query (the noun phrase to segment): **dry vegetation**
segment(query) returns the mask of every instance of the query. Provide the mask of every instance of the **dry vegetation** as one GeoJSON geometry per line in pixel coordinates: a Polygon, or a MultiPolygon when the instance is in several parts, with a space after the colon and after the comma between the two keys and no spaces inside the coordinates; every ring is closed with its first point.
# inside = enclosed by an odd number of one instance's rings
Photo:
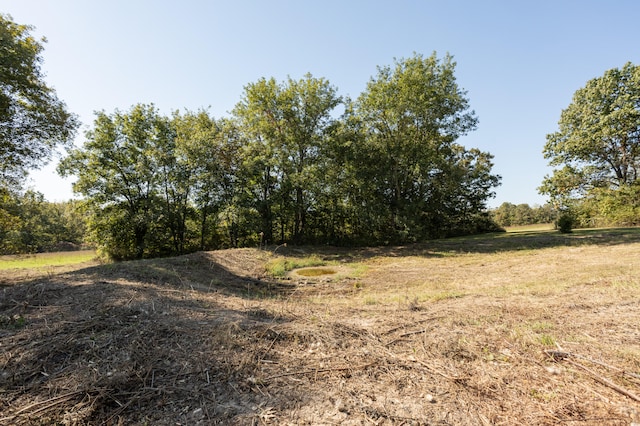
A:
{"type": "Polygon", "coordinates": [[[102,265],[81,265],[75,270],[26,275],[15,271],[0,271],[0,424],[207,425],[211,424],[478,425],[629,425],[640,421],[640,234],[637,230],[594,230],[565,235],[541,231],[440,241],[408,247],[349,250],[280,248],[277,253],[247,249],[201,253],[175,258],[102,265]],[[281,255],[291,259],[320,258],[334,273],[328,276],[290,272],[285,278],[274,278],[265,273],[265,265],[280,261],[281,255]]]}

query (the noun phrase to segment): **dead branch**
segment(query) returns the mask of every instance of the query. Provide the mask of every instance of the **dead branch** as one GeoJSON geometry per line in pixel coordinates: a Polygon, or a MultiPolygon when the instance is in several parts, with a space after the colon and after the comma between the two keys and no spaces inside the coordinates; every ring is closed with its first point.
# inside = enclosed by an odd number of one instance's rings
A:
{"type": "Polygon", "coordinates": [[[565,351],[547,350],[544,352],[551,357],[555,361],[559,361],[567,358],[572,357],[584,360],[592,363],[615,371],[619,373],[624,376],[634,377],[632,378],[640,379],[640,375],[628,371],[594,359],[570,352],[565,351]]]}
{"type": "Polygon", "coordinates": [[[11,415],[6,417],[0,418],[0,421],[5,421],[14,419],[19,416],[23,413],[36,407],[40,407],[34,411],[26,415],[31,415],[42,411],[50,408],[54,406],[62,403],[78,395],[83,393],[85,391],[74,391],[41,401],[35,402],[24,407],[17,411],[11,415]]]}
{"type": "MultiPolygon", "coordinates": [[[[427,318],[419,320],[419,321],[412,322],[411,325],[421,324],[427,322],[439,319],[445,318],[445,316],[432,316],[427,318]]],[[[385,335],[388,335],[406,326],[406,324],[401,325],[388,330],[381,334],[385,335]]]]}
{"type": "Polygon", "coordinates": [[[640,402],[640,398],[631,392],[621,387],[579,363],[575,362],[570,359],[566,359],[567,362],[587,372],[597,381],[604,385],[609,387],[614,390],[636,401],[636,402],[640,402]]]}

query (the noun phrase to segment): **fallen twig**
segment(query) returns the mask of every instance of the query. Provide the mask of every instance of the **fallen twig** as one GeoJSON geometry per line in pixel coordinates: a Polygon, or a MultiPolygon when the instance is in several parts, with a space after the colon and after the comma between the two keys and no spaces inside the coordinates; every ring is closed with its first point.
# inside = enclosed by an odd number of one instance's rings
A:
{"type": "Polygon", "coordinates": [[[556,361],[562,360],[571,357],[578,358],[601,366],[615,371],[619,373],[624,376],[634,377],[632,378],[640,379],[640,375],[619,368],[600,361],[596,360],[577,354],[570,352],[564,351],[548,350],[544,352],[551,357],[556,361]]]}
{"type": "Polygon", "coordinates": [[[29,415],[34,414],[50,408],[56,405],[66,401],[71,398],[75,396],[83,393],[85,391],[74,391],[66,394],[61,395],[42,401],[35,402],[24,407],[20,409],[11,415],[6,417],[0,418],[0,421],[5,421],[14,419],[19,416],[23,413],[32,409],[39,406],[36,410],[26,414],[29,415]]]}
{"type": "Polygon", "coordinates": [[[631,392],[619,386],[607,379],[599,375],[595,372],[586,367],[581,364],[571,360],[572,359],[566,359],[567,362],[577,367],[582,369],[592,375],[595,380],[628,397],[636,401],[636,402],[640,402],[640,398],[631,392]]]}
{"type": "Polygon", "coordinates": [[[596,381],[640,403],[640,397],[616,384],[608,379],[603,377],[594,371],[579,363],[569,358],[575,357],[582,358],[600,365],[620,371],[624,374],[625,371],[612,366],[570,353],[570,352],[552,350],[548,350],[544,352],[556,361],[564,360],[570,364],[583,370],[590,374],[596,381]]]}
{"type": "Polygon", "coordinates": [[[416,334],[424,333],[428,330],[425,329],[421,329],[423,330],[418,330],[401,334],[396,338],[386,343],[385,346],[389,346],[401,340],[405,337],[416,334]]]}
{"type": "MultiPolygon", "coordinates": [[[[427,322],[435,320],[444,318],[444,316],[430,316],[432,317],[425,318],[411,323],[411,325],[421,324],[427,322]]],[[[397,326],[382,333],[383,335],[387,335],[392,333],[402,328],[406,327],[407,324],[402,324],[404,325],[397,326]]]]}
{"type": "Polygon", "coordinates": [[[354,366],[346,367],[327,368],[321,369],[315,369],[299,371],[284,373],[272,376],[265,378],[265,380],[270,380],[283,377],[301,375],[322,373],[329,372],[334,372],[350,370],[363,369],[367,368],[376,363],[374,362],[373,362],[359,366],[353,367],[354,366]]]}

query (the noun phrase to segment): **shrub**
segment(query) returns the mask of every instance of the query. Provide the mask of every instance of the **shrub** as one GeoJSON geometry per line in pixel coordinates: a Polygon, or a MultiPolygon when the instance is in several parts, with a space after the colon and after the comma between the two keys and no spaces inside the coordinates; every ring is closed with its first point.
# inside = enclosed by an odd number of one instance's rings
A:
{"type": "Polygon", "coordinates": [[[572,232],[572,229],[574,224],[574,220],[573,216],[568,213],[564,213],[562,214],[561,214],[557,221],[556,225],[558,230],[562,233],[568,233],[572,232]]]}

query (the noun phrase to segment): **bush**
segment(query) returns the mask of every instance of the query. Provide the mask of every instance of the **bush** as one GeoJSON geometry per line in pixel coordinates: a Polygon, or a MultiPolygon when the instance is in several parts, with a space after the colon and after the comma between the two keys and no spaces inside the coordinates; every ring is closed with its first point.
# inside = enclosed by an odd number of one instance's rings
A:
{"type": "Polygon", "coordinates": [[[573,216],[567,213],[563,213],[558,219],[556,225],[558,230],[562,233],[571,233],[574,224],[574,220],[573,216]]]}

